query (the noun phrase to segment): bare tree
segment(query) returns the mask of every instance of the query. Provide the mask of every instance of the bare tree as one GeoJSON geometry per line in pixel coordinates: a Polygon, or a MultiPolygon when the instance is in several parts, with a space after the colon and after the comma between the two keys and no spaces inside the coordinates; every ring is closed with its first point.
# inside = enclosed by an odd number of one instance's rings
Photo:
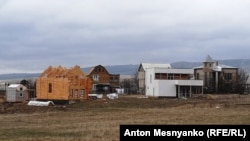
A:
{"type": "Polygon", "coordinates": [[[238,77],[236,87],[236,92],[241,93],[239,94],[243,94],[245,92],[249,91],[249,87],[247,83],[247,78],[248,80],[249,75],[247,75],[247,73],[242,69],[240,69],[238,73],[238,77]]]}
{"type": "Polygon", "coordinates": [[[121,86],[123,89],[124,87],[125,93],[130,94],[136,94],[138,93],[139,83],[138,77],[138,73],[139,72],[135,71],[131,78],[125,79],[121,82],[121,86]]]}

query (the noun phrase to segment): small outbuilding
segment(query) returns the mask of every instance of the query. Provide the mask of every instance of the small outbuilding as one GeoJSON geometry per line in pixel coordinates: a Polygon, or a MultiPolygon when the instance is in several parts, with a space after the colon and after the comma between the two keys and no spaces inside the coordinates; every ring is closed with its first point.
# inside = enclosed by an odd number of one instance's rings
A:
{"type": "Polygon", "coordinates": [[[28,91],[27,87],[23,86],[25,85],[19,84],[11,84],[7,87],[6,92],[6,101],[9,102],[24,102],[28,100],[28,91]]]}

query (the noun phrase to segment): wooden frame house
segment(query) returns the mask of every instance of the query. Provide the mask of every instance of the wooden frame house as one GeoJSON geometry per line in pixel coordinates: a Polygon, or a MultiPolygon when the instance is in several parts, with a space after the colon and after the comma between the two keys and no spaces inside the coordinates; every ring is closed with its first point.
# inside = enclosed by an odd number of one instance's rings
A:
{"type": "Polygon", "coordinates": [[[55,67],[50,66],[37,78],[36,83],[36,93],[37,99],[44,100],[81,100],[88,99],[88,95],[91,90],[92,86],[92,82],[91,79],[86,76],[79,66],[76,66],[72,68],[67,69],[67,68],[61,66],[55,67]]]}

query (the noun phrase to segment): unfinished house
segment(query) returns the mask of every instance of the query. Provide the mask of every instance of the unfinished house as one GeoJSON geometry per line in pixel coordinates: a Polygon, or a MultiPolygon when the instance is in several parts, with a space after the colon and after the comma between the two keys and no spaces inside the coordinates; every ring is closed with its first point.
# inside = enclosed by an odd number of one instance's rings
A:
{"type": "Polygon", "coordinates": [[[175,97],[179,98],[182,97],[186,97],[184,98],[190,97],[194,94],[203,94],[203,81],[201,80],[193,80],[193,75],[194,73],[192,69],[177,69],[163,68],[154,67],[150,68],[147,68],[145,72],[145,94],[146,96],[155,97],[175,97]]]}
{"type": "Polygon", "coordinates": [[[37,78],[36,83],[36,93],[37,99],[44,100],[63,100],[67,101],[74,100],[83,100],[88,99],[88,95],[91,90],[92,85],[92,81],[86,76],[79,66],[77,66],[70,68],[66,68],[61,66],[55,67],[50,66],[37,78]]]}
{"type": "Polygon", "coordinates": [[[138,69],[138,73],[139,89],[139,93],[144,94],[145,94],[146,85],[145,83],[146,77],[145,79],[146,75],[145,76],[147,69],[152,68],[161,68],[170,69],[171,67],[171,65],[169,64],[162,64],[146,63],[141,63],[138,69]]]}
{"type": "Polygon", "coordinates": [[[238,68],[221,64],[214,60],[208,55],[203,63],[203,65],[198,67],[195,67],[194,70],[194,75],[196,80],[203,80],[204,82],[204,87],[206,92],[213,93],[215,92],[216,93],[220,91],[227,92],[234,91],[237,81],[238,72],[238,68]]]}
{"type": "Polygon", "coordinates": [[[28,92],[27,87],[23,86],[25,85],[19,84],[11,84],[7,87],[6,92],[6,101],[9,102],[24,102],[28,100],[29,99],[28,95],[28,92]]]}
{"type": "Polygon", "coordinates": [[[118,74],[110,74],[104,66],[100,65],[92,67],[91,67],[88,73],[88,77],[91,78],[93,83],[92,90],[93,93],[97,93],[101,94],[106,93],[115,92],[115,89],[120,87],[120,75],[118,74]]]}

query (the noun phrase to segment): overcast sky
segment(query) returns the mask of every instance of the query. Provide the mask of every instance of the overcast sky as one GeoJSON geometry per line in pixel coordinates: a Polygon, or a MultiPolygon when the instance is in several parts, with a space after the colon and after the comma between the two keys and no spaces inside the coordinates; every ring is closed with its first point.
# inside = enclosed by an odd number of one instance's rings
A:
{"type": "Polygon", "coordinates": [[[67,67],[71,67],[77,65],[81,67],[86,67],[98,65],[109,65],[138,64],[142,62],[157,63],[169,63],[183,61],[202,62],[208,54],[215,60],[232,59],[250,59],[250,0],[0,0],[0,73],[35,72],[40,72],[46,69],[49,65],[56,66],[61,65],[67,67]]]}

